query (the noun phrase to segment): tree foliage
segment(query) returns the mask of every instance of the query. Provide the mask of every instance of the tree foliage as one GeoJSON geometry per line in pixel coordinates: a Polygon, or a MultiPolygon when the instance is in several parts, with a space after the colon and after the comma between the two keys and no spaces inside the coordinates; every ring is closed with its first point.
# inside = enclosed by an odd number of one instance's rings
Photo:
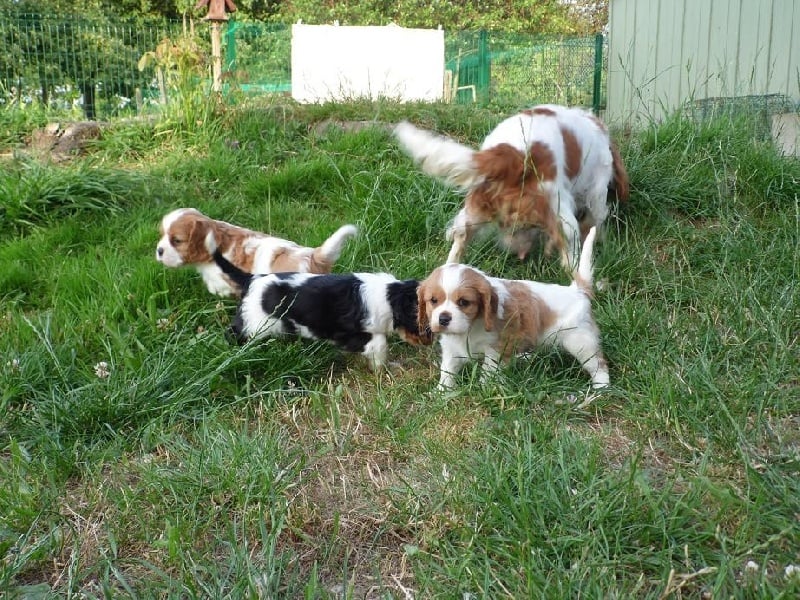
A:
{"type": "Polygon", "coordinates": [[[278,18],[288,22],[294,22],[301,18],[305,22],[313,24],[337,21],[344,25],[379,25],[391,22],[408,27],[430,28],[443,27],[448,29],[469,30],[483,29],[522,32],[551,33],[555,32],[574,33],[574,28],[569,18],[569,8],[559,0],[511,0],[497,1],[477,0],[400,0],[392,2],[387,0],[327,0],[320,2],[316,0],[287,0],[281,4],[278,18]]]}
{"type": "MultiPolygon", "coordinates": [[[[263,20],[286,23],[303,22],[313,24],[338,22],[344,25],[382,25],[392,23],[408,27],[432,28],[441,27],[453,30],[470,30],[485,29],[505,32],[583,34],[600,31],[608,20],[608,0],[323,0],[235,0],[237,8],[236,18],[246,20],[263,20]]],[[[89,17],[163,18],[204,17],[204,9],[196,9],[197,0],[81,0],[80,4],[72,0],[20,0],[14,3],[16,9],[24,12],[54,14],[80,14],[89,17]]]]}

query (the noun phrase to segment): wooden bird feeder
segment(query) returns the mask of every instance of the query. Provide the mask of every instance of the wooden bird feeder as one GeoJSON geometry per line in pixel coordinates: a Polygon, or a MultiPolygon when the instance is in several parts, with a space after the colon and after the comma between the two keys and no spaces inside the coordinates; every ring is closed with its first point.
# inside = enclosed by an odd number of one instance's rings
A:
{"type": "Polygon", "coordinates": [[[232,0],[199,0],[195,7],[197,9],[207,6],[209,7],[207,14],[204,19],[211,21],[227,21],[228,17],[226,13],[226,8],[228,12],[235,12],[237,8],[232,0]]]}
{"type": "Polygon", "coordinates": [[[212,82],[212,88],[214,92],[221,92],[221,87],[222,68],[221,45],[221,24],[229,20],[226,11],[231,12],[236,12],[236,6],[232,0],[199,0],[195,7],[197,10],[208,5],[208,11],[204,19],[210,21],[211,25],[212,82]]]}

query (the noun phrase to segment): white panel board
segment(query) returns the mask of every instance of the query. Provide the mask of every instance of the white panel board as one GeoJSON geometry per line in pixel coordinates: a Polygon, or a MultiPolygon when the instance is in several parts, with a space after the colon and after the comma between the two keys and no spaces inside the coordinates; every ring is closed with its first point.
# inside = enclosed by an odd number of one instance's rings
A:
{"type": "Polygon", "coordinates": [[[436,101],[442,99],[444,84],[444,32],[440,30],[410,29],[394,26],[352,26],[295,24],[292,28],[291,65],[292,98],[301,103],[317,103],[329,101],[344,101],[362,98],[376,99],[381,97],[402,101],[436,101]]]}

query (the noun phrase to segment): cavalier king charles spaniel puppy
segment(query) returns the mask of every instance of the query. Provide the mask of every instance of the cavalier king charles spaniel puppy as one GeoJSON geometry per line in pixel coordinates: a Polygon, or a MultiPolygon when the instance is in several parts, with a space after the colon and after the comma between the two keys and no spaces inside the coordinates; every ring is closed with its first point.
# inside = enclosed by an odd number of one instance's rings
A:
{"type": "Polygon", "coordinates": [[[484,140],[480,151],[403,121],[397,125],[394,133],[403,149],[421,166],[422,170],[466,192],[465,204],[448,229],[447,239],[453,241],[447,263],[461,262],[471,238],[486,225],[493,223],[500,227],[502,244],[523,259],[531,249],[535,238],[531,229],[543,230],[548,239],[546,251],[554,247],[560,251],[562,264],[571,273],[580,251],[580,241],[592,226],[601,227],[608,213],[607,198],[612,189],[621,201],[628,198],[628,178],[619,153],[610,138],[606,126],[592,114],[581,109],[552,105],[539,105],[526,110],[501,122],[484,140]]]}
{"type": "Polygon", "coordinates": [[[483,379],[498,368],[500,361],[528,351],[538,345],[547,343],[559,346],[574,356],[591,378],[593,387],[600,388],[609,385],[609,371],[601,350],[599,332],[591,312],[592,280],[592,250],[597,228],[593,227],[588,232],[572,283],[568,286],[530,281],[498,279],[467,265],[451,263],[438,267],[420,285],[418,290],[419,330],[429,329],[439,336],[442,354],[439,389],[453,388],[456,373],[472,358],[483,358],[483,379]]]}
{"type": "Polygon", "coordinates": [[[401,281],[386,273],[321,274],[297,273],[252,274],[241,270],[229,261],[218,248],[213,231],[207,234],[206,249],[223,273],[243,291],[231,329],[240,343],[253,339],[291,335],[312,339],[324,339],[349,352],[359,352],[367,358],[374,371],[386,364],[388,337],[394,331],[408,343],[428,345],[432,343],[431,330],[418,328],[417,288],[420,282],[412,279],[401,281]]]}
{"type": "Polygon", "coordinates": [[[220,251],[228,260],[244,271],[262,273],[284,272],[315,273],[330,273],[343,248],[345,242],[358,233],[354,225],[343,225],[318,248],[303,247],[293,242],[209,218],[193,208],[179,208],[164,216],[160,225],[161,236],[156,249],[156,259],[167,267],[194,266],[201,275],[209,291],[220,296],[239,295],[239,288],[215,263],[205,246],[206,236],[212,231],[220,251]]]}

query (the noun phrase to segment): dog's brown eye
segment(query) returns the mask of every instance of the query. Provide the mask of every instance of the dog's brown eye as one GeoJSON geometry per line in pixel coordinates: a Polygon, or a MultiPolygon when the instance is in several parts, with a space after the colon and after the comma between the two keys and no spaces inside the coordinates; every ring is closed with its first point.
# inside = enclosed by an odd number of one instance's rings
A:
{"type": "Polygon", "coordinates": [[[459,298],[457,302],[457,306],[461,308],[463,308],[469,305],[470,301],[464,298],[459,298]]]}
{"type": "Polygon", "coordinates": [[[176,245],[182,243],[182,239],[178,238],[179,237],[172,236],[170,239],[170,243],[174,245],[176,245]]]}
{"type": "Polygon", "coordinates": [[[438,298],[434,297],[431,297],[429,300],[429,301],[432,305],[436,305],[438,302],[438,298]]]}

